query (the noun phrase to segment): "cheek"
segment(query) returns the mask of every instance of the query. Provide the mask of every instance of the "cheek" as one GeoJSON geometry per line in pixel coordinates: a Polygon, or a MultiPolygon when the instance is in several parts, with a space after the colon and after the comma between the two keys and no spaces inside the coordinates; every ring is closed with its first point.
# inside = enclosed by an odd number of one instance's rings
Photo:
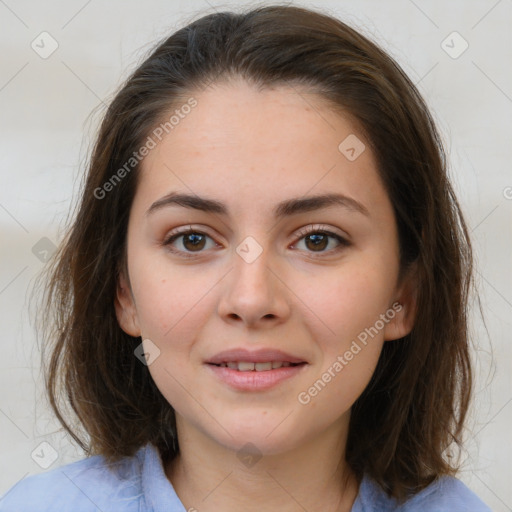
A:
{"type": "Polygon", "coordinates": [[[308,316],[309,329],[314,337],[318,347],[321,363],[315,380],[310,383],[311,388],[303,390],[311,397],[321,389],[322,399],[311,401],[311,405],[318,411],[330,418],[334,411],[348,409],[363,391],[375,370],[384,342],[384,324],[381,319],[381,315],[386,313],[391,298],[393,272],[386,271],[377,264],[356,266],[347,263],[346,267],[315,280],[319,287],[302,287],[299,293],[304,302],[309,308],[303,314],[308,316]]]}
{"type": "Polygon", "coordinates": [[[386,312],[392,296],[392,272],[387,272],[377,266],[348,265],[335,270],[330,269],[323,275],[318,275],[314,281],[316,286],[311,286],[311,281],[299,283],[295,289],[298,295],[308,309],[303,312],[322,326],[322,339],[336,349],[340,349],[366,329],[374,325],[381,314],[386,312]]]}
{"type": "Polygon", "coordinates": [[[342,270],[328,280],[322,281],[324,294],[306,287],[302,290],[304,301],[315,314],[304,312],[311,319],[306,321],[317,345],[320,364],[313,378],[301,389],[302,395],[298,396],[299,402],[308,406],[327,423],[336,419],[341,411],[347,411],[362,393],[371,379],[380,356],[384,342],[384,330],[380,315],[386,314],[391,289],[385,275],[380,270],[370,271],[358,271],[347,267],[346,271],[342,270]]]}
{"type": "Polygon", "coordinates": [[[143,336],[153,339],[164,350],[170,345],[178,349],[180,345],[185,345],[208,315],[205,309],[208,302],[207,292],[215,285],[216,280],[212,278],[210,284],[208,274],[201,274],[154,261],[150,264],[145,264],[141,261],[140,265],[134,264],[133,269],[132,287],[136,301],[137,312],[143,336]]]}

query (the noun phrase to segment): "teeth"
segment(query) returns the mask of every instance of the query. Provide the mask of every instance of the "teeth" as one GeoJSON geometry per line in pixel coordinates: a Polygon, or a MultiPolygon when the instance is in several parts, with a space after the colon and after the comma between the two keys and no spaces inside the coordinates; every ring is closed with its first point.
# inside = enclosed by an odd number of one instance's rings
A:
{"type": "Polygon", "coordinates": [[[219,364],[218,366],[223,367],[227,367],[235,370],[242,371],[268,371],[273,369],[277,369],[283,367],[287,367],[292,366],[290,362],[275,361],[254,363],[252,362],[234,362],[224,362],[219,364]]]}
{"type": "Polygon", "coordinates": [[[258,371],[262,371],[271,370],[272,368],[272,362],[266,362],[262,363],[255,363],[255,370],[258,371]]]}

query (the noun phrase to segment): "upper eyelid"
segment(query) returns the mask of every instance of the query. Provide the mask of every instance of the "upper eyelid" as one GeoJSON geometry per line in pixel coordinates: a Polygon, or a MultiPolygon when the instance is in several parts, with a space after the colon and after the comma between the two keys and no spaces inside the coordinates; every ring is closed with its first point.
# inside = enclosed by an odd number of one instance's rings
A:
{"type": "MultiPolygon", "coordinates": [[[[294,236],[300,235],[304,236],[312,232],[321,232],[323,231],[330,232],[344,238],[348,238],[348,235],[338,228],[334,228],[324,224],[315,223],[306,225],[294,231],[294,236]]],[[[214,236],[209,234],[207,228],[196,226],[190,224],[185,227],[179,228],[166,234],[164,238],[168,239],[169,238],[176,235],[183,235],[194,232],[195,233],[201,233],[214,238],[214,236]]]]}
{"type": "Polygon", "coordinates": [[[324,224],[320,224],[310,224],[300,228],[297,232],[298,235],[306,236],[308,234],[318,232],[326,232],[335,235],[339,236],[342,238],[348,238],[348,235],[338,228],[333,228],[324,224]]]}

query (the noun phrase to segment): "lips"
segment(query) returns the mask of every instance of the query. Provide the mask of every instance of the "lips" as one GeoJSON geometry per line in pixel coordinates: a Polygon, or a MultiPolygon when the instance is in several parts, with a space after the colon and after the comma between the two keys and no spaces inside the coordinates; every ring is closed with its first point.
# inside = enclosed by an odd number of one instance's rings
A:
{"type": "Polygon", "coordinates": [[[260,349],[255,352],[240,348],[221,352],[205,361],[205,366],[208,372],[216,379],[226,385],[232,390],[239,392],[265,392],[289,380],[299,376],[307,369],[309,363],[304,359],[281,351],[270,349],[260,349]]]}
{"type": "Polygon", "coordinates": [[[304,363],[295,363],[276,361],[261,362],[237,361],[229,361],[231,362],[217,364],[209,363],[221,367],[225,367],[240,371],[267,371],[283,367],[296,366],[304,363]]]}
{"type": "Polygon", "coordinates": [[[249,351],[241,348],[221,352],[206,361],[207,364],[221,367],[225,367],[244,372],[252,371],[263,372],[284,367],[295,366],[307,363],[305,360],[284,352],[272,349],[260,349],[256,351],[249,351]]]}

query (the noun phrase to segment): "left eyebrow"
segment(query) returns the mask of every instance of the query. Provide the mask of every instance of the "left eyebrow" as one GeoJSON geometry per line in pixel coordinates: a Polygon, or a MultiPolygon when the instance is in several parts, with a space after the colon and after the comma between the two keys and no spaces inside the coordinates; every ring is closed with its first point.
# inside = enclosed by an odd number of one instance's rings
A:
{"type": "MultiPolygon", "coordinates": [[[[276,206],[273,211],[274,217],[278,218],[295,215],[301,213],[308,212],[332,206],[340,206],[350,211],[361,213],[366,216],[370,216],[368,209],[361,203],[350,197],[342,194],[327,194],[312,196],[293,198],[283,201],[276,206]]],[[[146,216],[165,207],[176,205],[206,212],[229,216],[229,211],[227,207],[224,203],[208,198],[182,193],[172,192],[154,202],[146,212],[146,216]]]]}

